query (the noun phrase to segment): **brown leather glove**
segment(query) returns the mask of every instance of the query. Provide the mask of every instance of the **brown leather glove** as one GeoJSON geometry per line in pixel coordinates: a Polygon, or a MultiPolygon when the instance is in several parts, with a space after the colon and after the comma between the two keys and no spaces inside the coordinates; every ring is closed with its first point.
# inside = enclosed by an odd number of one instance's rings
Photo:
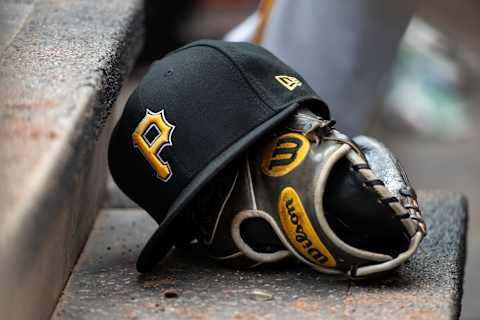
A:
{"type": "Polygon", "coordinates": [[[352,278],[381,273],[396,268],[413,255],[426,233],[426,226],[418,206],[415,192],[398,161],[388,149],[374,139],[362,136],[352,140],[332,127],[334,122],[321,119],[306,109],[301,109],[294,115],[276,132],[249,150],[248,155],[223,171],[203,189],[194,202],[194,220],[199,233],[199,239],[206,247],[211,256],[237,267],[252,267],[260,264],[277,262],[292,256],[319,271],[332,274],[344,274],[352,278]]]}

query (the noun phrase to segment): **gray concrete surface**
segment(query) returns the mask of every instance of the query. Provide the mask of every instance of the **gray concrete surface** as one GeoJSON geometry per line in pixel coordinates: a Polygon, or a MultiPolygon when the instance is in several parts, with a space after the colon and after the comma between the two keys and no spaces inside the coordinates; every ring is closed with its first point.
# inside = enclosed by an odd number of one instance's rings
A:
{"type": "Polygon", "coordinates": [[[124,78],[131,68],[142,43],[143,0],[58,1],[54,0],[10,1],[1,0],[0,5],[2,34],[0,47],[0,177],[0,319],[48,319],[89,233],[103,199],[106,173],[105,150],[111,124],[107,117],[124,78]]]}
{"type": "Polygon", "coordinates": [[[302,265],[286,266],[243,271],[228,269],[209,259],[196,247],[175,251],[150,274],[140,276],[135,269],[135,262],[138,254],[146,240],[156,227],[155,222],[144,212],[139,209],[104,209],[99,218],[51,319],[291,319],[454,319],[458,317],[462,292],[463,269],[465,254],[465,225],[467,216],[465,199],[458,195],[449,193],[420,193],[419,200],[424,211],[430,230],[418,253],[408,263],[386,278],[370,282],[355,282],[320,274],[302,265]]]}
{"type": "Polygon", "coordinates": [[[26,17],[28,16],[30,12],[33,7],[33,0],[16,1],[14,0],[0,0],[0,53],[14,37],[15,35],[22,27],[26,17]]]}
{"type": "MultiPolygon", "coordinates": [[[[462,303],[462,320],[480,320],[480,304],[478,303],[480,295],[480,184],[480,139],[480,132],[476,128],[476,135],[463,141],[446,141],[416,137],[404,132],[399,133],[380,126],[370,134],[383,140],[399,157],[407,172],[414,186],[421,189],[430,188],[437,188],[446,191],[455,191],[464,193],[469,201],[469,214],[466,268],[465,274],[464,295],[462,303]]],[[[480,122],[480,112],[476,111],[471,114],[472,118],[480,122]]]]}

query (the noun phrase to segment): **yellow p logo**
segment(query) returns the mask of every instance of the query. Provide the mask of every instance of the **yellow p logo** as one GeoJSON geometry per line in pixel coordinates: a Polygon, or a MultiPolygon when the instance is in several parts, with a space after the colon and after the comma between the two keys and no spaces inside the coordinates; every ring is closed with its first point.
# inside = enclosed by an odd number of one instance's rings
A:
{"type": "Polygon", "coordinates": [[[156,172],[158,178],[165,182],[169,180],[172,175],[172,171],[168,162],[161,160],[160,153],[164,147],[172,145],[172,134],[175,128],[175,126],[171,124],[166,120],[164,110],[157,113],[155,113],[147,109],[146,115],[140,122],[132,135],[134,147],[138,148],[149,163],[156,172]]]}

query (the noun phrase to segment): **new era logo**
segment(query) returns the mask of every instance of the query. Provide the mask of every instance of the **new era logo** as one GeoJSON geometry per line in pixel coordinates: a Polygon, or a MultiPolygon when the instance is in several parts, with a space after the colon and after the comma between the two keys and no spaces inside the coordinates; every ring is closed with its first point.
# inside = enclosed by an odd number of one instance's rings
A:
{"type": "Polygon", "coordinates": [[[281,84],[289,90],[292,91],[297,87],[302,85],[302,83],[296,78],[292,76],[282,75],[277,75],[279,76],[275,76],[275,79],[281,84]]]}

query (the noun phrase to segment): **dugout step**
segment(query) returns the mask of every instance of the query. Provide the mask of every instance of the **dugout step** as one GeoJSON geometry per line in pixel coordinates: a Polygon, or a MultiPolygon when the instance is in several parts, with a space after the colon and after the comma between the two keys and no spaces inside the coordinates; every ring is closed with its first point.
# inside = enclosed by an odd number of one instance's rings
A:
{"type": "Polygon", "coordinates": [[[323,275],[303,265],[273,267],[244,271],[228,269],[205,257],[193,248],[173,251],[151,274],[141,275],[135,269],[136,258],[148,238],[156,228],[156,223],[141,209],[104,209],[97,220],[89,240],[78,262],[52,317],[53,320],[68,319],[251,319],[259,318],[278,319],[390,319],[394,318],[417,319],[457,319],[460,313],[465,260],[465,246],[467,215],[466,200],[459,194],[435,192],[419,192],[419,200],[429,227],[429,232],[417,253],[409,262],[391,275],[381,280],[366,282],[354,282],[323,275]]]}
{"type": "Polygon", "coordinates": [[[123,81],[130,72],[143,44],[144,0],[83,0],[67,1],[45,0],[0,0],[0,165],[0,318],[10,320],[49,319],[89,234],[105,198],[105,184],[107,173],[106,149],[113,120],[109,115],[123,81]]]}

